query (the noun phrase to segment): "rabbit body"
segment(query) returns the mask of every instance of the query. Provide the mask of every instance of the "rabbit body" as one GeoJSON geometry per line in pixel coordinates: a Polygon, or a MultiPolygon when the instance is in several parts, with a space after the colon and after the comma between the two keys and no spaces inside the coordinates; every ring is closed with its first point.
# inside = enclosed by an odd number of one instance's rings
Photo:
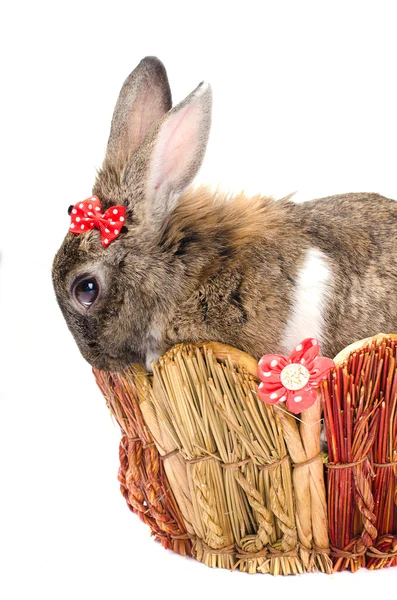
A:
{"type": "MultiPolygon", "coordinates": [[[[313,336],[319,338],[323,354],[332,357],[352,341],[383,331],[395,331],[397,326],[397,267],[393,257],[397,227],[397,203],[375,194],[348,194],[297,204],[290,201],[277,201],[266,199],[245,199],[245,211],[236,206],[236,224],[233,234],[237,241],[236,247],[225,250],[226,259],[211,257],[212,272],[196,283],[196,289],[173,310],[166,332],[168,345],[179,341],[215,339],[239,348],[258,358],[265,353],[289,353],[304,337],[313,336]],[[238,215],[243,218],[250,213],[258,219],[256,223],[251,223],[252,235],[245,231],[239,239],[238,215]],[[253,215],[252,210],[257,203],[264,208],[253,215]],[[263,231],[257,231],[259,223],[263,231]]],[[[201,254],[208,253],[204,239],[201,254]]],[[[222,238],[222,231],[215,234],[213,239],[222,238]]],[[[206,244],[212,245],[210,235],[206,244]]]]}
{"type": "Polygon", "coordinates": [[[397,267],[394,259],[397,230],[397,202],[374,194],[347,194],[297,204],[290,198],[279,200],[263,197],[248,198],[241,194],[231,198],[204,188],[193,190],[188,187],[201,164],[207,142],[210,124],[211,91],[203,84],[171,111],[171,97],[164,68],[156,58],[143,60],[125,82],[114,113],[106,156],[92,192],[101,199],[103,211],[114,205],[125,205],[127,210],[126,225],[128,230],[103,249],[97,229],[77,236],[69,232],[54,261],[53,280],[57,298],[68,325],[84,357],[98,369],[119,370],[134,362],[149,363],[174,343],[214,340],[232,345],[258,358],[265,353],[289,353],[304,337],[318,337],[323,355],[333,356],[352,341],[383,331],[397,331],[397,267]],[[92,305],[83,305],[75,295],[76,281],[95,280],[99,291],[92,305]]]}

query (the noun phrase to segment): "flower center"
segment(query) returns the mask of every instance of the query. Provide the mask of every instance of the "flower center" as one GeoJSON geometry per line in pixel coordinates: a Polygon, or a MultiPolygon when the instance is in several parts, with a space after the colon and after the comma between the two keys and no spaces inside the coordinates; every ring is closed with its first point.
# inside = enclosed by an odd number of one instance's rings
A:
{"type": "Polygon", "coordinates": [[[284,387],[289,390],[298,390],[303,388],[308,383],[310,376],[308,369],[302,365],[297,363],[293,363],[286,366],[282,371],[280,377],[281,382],[284,387]]]}

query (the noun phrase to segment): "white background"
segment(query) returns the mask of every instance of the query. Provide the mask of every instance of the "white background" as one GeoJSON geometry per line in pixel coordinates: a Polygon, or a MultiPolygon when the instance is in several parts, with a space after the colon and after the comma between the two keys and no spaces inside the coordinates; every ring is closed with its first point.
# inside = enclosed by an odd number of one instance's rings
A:
{"type": "Polygon", "coordinates": [[[281,196],[297,190],[299,199],[350,191],[376,191],[397,199],[396,3],[392,2],[318,2],[187,1],[97,2],[8,2],[1,10],[1,144],[0,305],[1,397],[0,594],[3,599],[202,598],[262,598],[272,593],[278,598],[295,595],[325,597],[385,594],[397,580],[397,568],[381,572],[286,578],[215,571],[164,550],[149,537],[148,528],[129,512],[117,486],[118,432],[95,385],[90,368],[80,356],[55,301],[50,276],[52,259],[68,228],[67,206],[90,195],[96,168],[101,165],[113,108],[122,82],[145,54],[158,55],[167,67],[175,103],[204,79],[212,83],[214,96],[213,126],[207,155],[198,179],[227,189],[281,196]]]}

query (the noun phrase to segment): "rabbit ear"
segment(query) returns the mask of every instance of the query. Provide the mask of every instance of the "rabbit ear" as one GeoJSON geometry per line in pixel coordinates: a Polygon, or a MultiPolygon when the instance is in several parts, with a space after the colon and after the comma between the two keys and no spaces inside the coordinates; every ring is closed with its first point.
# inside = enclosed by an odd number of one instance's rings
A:
{"type": "Polygon", "coordinates": [[[188,97],[168,113],[150,138],[141,151],[149,153],[148,160],[146,187],[146,198],[149,216],[158,222],[163,220],[174,208],[181,193],[192,181],[199,169],[203,160],[210,130],[211,120],[212,95],[210,86],[202,82],[188,97]]]}
{"type": "Polygon", "coordinates": [[[112,119],[111,128],[107,149],[107,158],[114,159],[131,156],[138,148],[147,134],[154,124],[162,119],[172,106],[171,93],[166,72],[163,64],[155,57],[145,57],[125,81],[119,95],[112,119]]]}

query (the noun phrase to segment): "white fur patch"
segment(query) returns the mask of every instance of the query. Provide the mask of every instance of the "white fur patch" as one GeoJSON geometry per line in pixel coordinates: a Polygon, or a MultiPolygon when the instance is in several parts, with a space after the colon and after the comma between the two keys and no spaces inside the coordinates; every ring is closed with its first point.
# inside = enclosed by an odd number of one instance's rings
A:
{"type": "Polygon", "coordinates": [[[152,329],[150,333],[149,340],[150,344],[149,344],[147,349],[146,354],[145,364],[147,371],[152,372],[152,367],[151,365],[152,361],[157,362],[158,358],[160,357],[160,353],[158,348],[162,339],[162,331],[158,328],[156,329],[152,329]]]}
{"type": "Polygon", "coordinates": [[[159,357],[160,357],[160,353],[158,352],[147,351],[146,356],[145,365],[148,372],[152,372],[152,360],[156,363],[159,357]]]}
{"type": "Polygon", "coordinates": [[[322,340],[324,317],[324,311],[328,293],[332,280],[332,273],[327,263],[326,255],[317,248],[308,248],[303,266],[298,276],[297,285],[293,301],[291,315],[284,333],[283,339],[284,353],[289,354],[295,346],[308,337],[315,337],[321,344],[322,340]]]}

